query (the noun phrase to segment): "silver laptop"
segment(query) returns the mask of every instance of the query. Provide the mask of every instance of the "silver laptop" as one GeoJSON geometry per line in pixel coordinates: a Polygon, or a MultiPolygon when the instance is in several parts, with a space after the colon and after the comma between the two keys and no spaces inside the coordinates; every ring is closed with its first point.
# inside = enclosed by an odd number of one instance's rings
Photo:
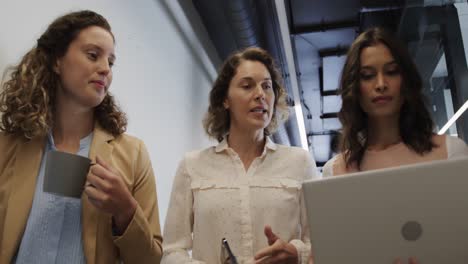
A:
{"type": "Polygon", "coordinates": [[[306,181],[303,185],[315,264],[391,264],[398,257],[407,258],[414,255],[421,264],[468,264],[468,159],[459,159],[433,162],[351,174],[310,181],[306,181]]]}

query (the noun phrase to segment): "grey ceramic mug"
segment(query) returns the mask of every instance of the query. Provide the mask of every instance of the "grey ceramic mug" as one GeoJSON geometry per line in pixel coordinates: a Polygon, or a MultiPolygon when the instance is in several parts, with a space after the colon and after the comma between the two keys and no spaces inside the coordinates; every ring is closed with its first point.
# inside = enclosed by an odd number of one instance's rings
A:
{"type": "Polygon", "coordinates": [[[50,151],[47,153],[43,189],[43,191],[63,196],[78,198],[80,198],[83,191],[89,169],[91,165],[91,161],[89,158],[73,154],[57,151],[50,151]]]}

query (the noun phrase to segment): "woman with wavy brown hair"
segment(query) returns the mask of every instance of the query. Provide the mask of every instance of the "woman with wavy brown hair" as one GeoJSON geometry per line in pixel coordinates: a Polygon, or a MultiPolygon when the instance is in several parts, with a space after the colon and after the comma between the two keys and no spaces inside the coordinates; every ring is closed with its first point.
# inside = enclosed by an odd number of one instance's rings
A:
{"type": "Polygon", "coordinates": [[[315,163],[309,153],[300,148],[278,145],[272,142],[268,136],[287,115],[286,96],[279,73],[271,56],[264,50],[252,47],[235,53],[226,60],[222,67],[210,93],[210,103],[204,124],[207,134],[217,140],[220,144],[203,150],[188,153],[180,164],[174,181],[169,208],[164,230],[164,251],[162,263],[235,263],[228,261],[229,254],[223,254],[221,242],[224,237],[229,243],[231,250],[239,263],[308,263],[310,254],[310,242],[301,185],[302,181],[316,175],[315,163]]]}
{"type": "Polygon", "coordinates": [[[362,171],[427,161],[450,158],[467,154],[466,144],[458,138],[447,136],[441,136],[434,134],[432,120],[427,108],[424,97],[421,77],[407,50],[397,39],[381,28],[371,28],[360,35],[353,43],[349,50],[342,73],[339,91],[342,99],[342,107],[339,113],[339,118],[342,124],[341,147],[341,154],[336,156],[324,166],[324,176],[335,175],[358,171],[362,171]]]}
{"type": "Polygon", "coordinates": [[[18,65],[12,68],[0,94],[0,148],[2,152],[0,159],[0,263],[114,263],[119,260],[129,263],[159,263],[162,254],[160,229],[154,176],[149,157],[143,142],[125,134],[127,119],[108,90],[112,81],[112,69],[115,59],[114,45],[115,41],[109,24],[104,17],[92,11],[80,11],[67,14],[54,20],[37,41],[37,45],[24,56],[18,65]],[[61,196],[43,191],[45,168],[47,154],[53,150],[88,157],[93,161],[80,199],[61,196]]]}
{"type": "Polygon", "coordinates": [[[422,81],[417,69],[408,52],[397,39],[381,28],[371,28],[358,36],[349,49],[342,73],[339,91],[342,99],[342,107],[339,113],[339,118],[342,124],[341,153],[326,163],[323,170],[323,176],[340,175],[353,172],[364,171],[438,160],[454,158],[468,155],[468,148],[464,142],[456,137],[437,135],[433,133],[433,123],[424,101],[422,81]]]}

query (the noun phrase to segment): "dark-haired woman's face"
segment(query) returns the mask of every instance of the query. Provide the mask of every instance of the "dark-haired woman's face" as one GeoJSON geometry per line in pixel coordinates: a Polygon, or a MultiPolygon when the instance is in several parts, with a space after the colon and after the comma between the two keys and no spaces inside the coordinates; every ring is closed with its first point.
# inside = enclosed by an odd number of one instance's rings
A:
{"type": "Polygon", "coordinates": [[[230,128],[235,127],[244,130],[261,130],[268,126],[271,120],[273,113],[275,96],[271,76],[265,65],[258,61],[243,60],[239,65],[234,76],[229,85],[227,97],[224,102],[224,107],[229,111],[231,119],[230,128]]]}
{"type": "Polygon", "coordinates": [[[57,99],[63,103],[70,104],[77,107],[87,109],[93,108],[99,105],[103,100],[112,81],[112,67],[115,59],[114,50],[114,41],[112,35],[106,30],[100,27],[92,26],[82,30],[70,44],[64,56],[58,60],[55,69],[56,73],[60,76],[62,86],[57,92],[57,99]]]}
{"type": "Polygon", "coordinates": [[[390,51],[384,44],[379,43],[375,45],[364,48],[360,55],[360,61],[361,65],[360,72],[360,105],[364,112],[371,118],[382,118],[395,117],[399,116],[400,111],[403,101],[401,93],[402,77],[399,65],[397,64],[390,51]]]}

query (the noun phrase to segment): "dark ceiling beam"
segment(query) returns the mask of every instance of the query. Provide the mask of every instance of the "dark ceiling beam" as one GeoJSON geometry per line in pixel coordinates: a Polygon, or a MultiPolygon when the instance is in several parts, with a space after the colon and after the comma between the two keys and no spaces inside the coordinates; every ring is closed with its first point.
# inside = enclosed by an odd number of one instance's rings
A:
{"type": "Polygon", "coordinates": [[[338,113],[323,113],[320,117],[321,119],[334,118],[338,118],[338,113]]]}
{"type": "Polygon", "coordinates": [[[358,18],[355,19],[343,20],[327,22],[323,21],[321,23],[317,24],[305,25],[295,26],[293,29],[293,34],[301,34],[317,32],[322,32],[332,30],[347,28],[359,27],[359,22],[358,18]]]}
{"type": "Polygon", "coordinates": [[[339,93],[337,89],[335,90],[327,90],[321,91],[321,95],[322,97],[325,96],[335,96],[339,95],[339,93]]]}
{"type": "Polygon", "coordinates": [[[393,1],[385,0],[361,0],[360,3],[363,8],[397,8],[397,7],[401,8],[405,4],[405,0],[391,0],[393,1]]]}
{"type": "Polygon", "coordinates": [[[347,52],[349,48],[349,46],[340,46],[338,45],[337,47],[331,48],[320,49],[318,52],[320,57],[338,56],[346,55],[347,52]]]}

